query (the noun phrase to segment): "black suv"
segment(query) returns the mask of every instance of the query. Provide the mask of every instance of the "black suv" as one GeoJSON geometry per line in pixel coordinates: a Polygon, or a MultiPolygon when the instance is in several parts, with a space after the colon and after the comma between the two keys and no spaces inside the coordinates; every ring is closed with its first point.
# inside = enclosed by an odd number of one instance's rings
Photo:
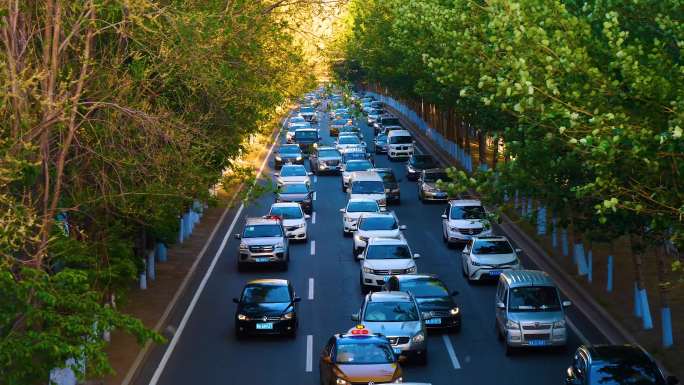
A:
{"type": "Polygon", "coordinates": [[[302,299],[296,296],[293,288],[289,281],[282,279],[258,279],[248,282],[243,289],[240,297],[232,299],[237,305],[235,316],[235,334],[238,339],[244,335],[267,334],[286,335],[295,338],[298,326],[297,304],[302,299]]]}
{"type": "Polygon", "coordinates": [[[406,165],[407,175],[408,180],[417,180],[422,171],[428,169],[438,168],[439,166],[435,160],[431,155],[417,154],[414,153],[409,159],[406,165]]]}

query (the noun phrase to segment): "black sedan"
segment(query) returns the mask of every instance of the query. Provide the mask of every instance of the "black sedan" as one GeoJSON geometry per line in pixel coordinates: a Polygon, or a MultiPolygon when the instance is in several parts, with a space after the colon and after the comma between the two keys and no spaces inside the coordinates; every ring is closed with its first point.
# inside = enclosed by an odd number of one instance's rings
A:
{"type": "Polygon", "coordinates": [[[440,167],[435,160],[431,155],[419,154],[413,154],[410,158],[406,165],[407,177],[410,180],[417,180],[419,175],[423,170],[435,168],[440,167]]]}
{"type": "Polygon", "coordinates": [[[295,144],[282,144],[278,149],[275,155],[275,168],[280,169],[283,164],[291,163],[296,164],[303,164],[304,160],[303,154],[299,146],[295,144]]]}
{"type": "Polygon", "coordinates": [[[297,202],[302,206],[302,210],[307,214],[311,215],[313,211],[313,192],[307,183],[286,183],[278,187],[276,194],[276,202],[297,202]]]}
{"type": "Polygon", "coordinates": [[[416,299],[420,311],[424,313],[426,312],[431,314],[431,318],[425,321],[427,329],[441,329],[453,331],[460,331],[461,327],[461,309],[454,301],[453,296],[458,295],[457,291],[450,292],[447,287],[440,279],[433,275],[397,275],[390,277],[384,288],[391,291],[400,291],[411,292],[416,299]]]}
{"type": "Polygon", "coordinates": [[[390,168],[377,168],[371,170],[377,172],[382,179],[384,185],[388,203],[400,204],[400,191],[399,182],[402,181],[397,179],[392,169],[390,168]]]}
{"type": "Polygon", "coordinates": [[[251,281],[244,287],[240,297],[232,300],[238,305],[235,316],[235,335],[239,338],[245,335],[268,334],[286,335],[292,337],[296,336],[298,326],[297,311],[297,304],[302,299],[295,295],[293,287],[287,280],[279,279],[260,279],[251,281]]]}
{"type": "Polygon", "coordinates": [[[572,364],[567,370],[566,374],[565,383],[571,385],[597,385],[601,384],[610,385],[632,384],[649,385],[674,385],[679,383],[676,377],[670,376],[666,378],[651,356],[640,347],[629,345],[595,345],[593,346],[580,346],[575,353],[572,364]]]}

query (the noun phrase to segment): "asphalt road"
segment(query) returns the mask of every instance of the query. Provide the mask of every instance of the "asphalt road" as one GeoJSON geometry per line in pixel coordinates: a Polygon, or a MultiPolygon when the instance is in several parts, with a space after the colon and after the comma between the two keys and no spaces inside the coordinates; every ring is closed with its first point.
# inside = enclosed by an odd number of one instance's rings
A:
{"type": "MultiPolygon", "coordinates": [[[[229,237],[189,318],[161,370],[158,363],[169,346],[161,346],[154,349],[144,364],[135,384],[149,384],[156,370],[157,385],[223,385],[240,384],[269,385],[282,384],[301,385],[318,384],[318,358],[323,345],[332,334],[347,330],[354,325],[349,316],[358,310],[363,298],[359,285],[359,264],[351,257],[352,239],[343,237],[340,210],[346,204],[346,195],[340,190],[340,176],[318,176],[313,180],[316,193],[315,216],[309,221],[309,242],[291,244],[291,259],[289,271],[262,270],[239,273],[236,267],[236,257],[239,241],[229,237]],[[299,309],[300,327],[297,339],[277,338],[250,338],[238,341],[233,334],[234,305],[232,298],[237,297],[246,281],[263,277],[285,278],[291,281],[302,300],[299,309]]],[[[417,261],[419,273],[437,273],[451,289],[459,291],[458,302],[462,309],[463,327],[459,334],[432,333],[428,338],[429,362],[425,367],[407,365],[405,372],[405,381],[429,382],[435,385],[471,384],[544,385],[563,383],[563,375],[574,351],[581,341],[604,342],[602,338],[587,319],[571,309],[568,316],[581,335],[571,332],[567,351],[523,351],[509,357],[505,356],[503,344],[497,340],[494,327],[494,284],[467,285],[460,272],[458,250],[447,248],[440,239],[442,204],[424,204],[418,201],[415,183],[405,179],[404,163],[389,162],[385,155],[376,155],[376,167],[392,167],[401,181],[402,204],[389,207],[396,212],[401,224],[408,225],[405,234],[412,249],[423,257],[417,261]]],[[[175,329],[180,324],[183,314],[223,238],[219,236],[209,247],[207,257],[170,320],[175,329]]],[[[241,231],[246,216],[266,215],[274,197],[267,195],[246,207],[236,221],[233,233],[241,231]]],[[[320,127],[324,143],[332,143],[327,127],[328,117],[322,113],[320,127]]],[[[237,210],[233,209],[219,229],[219,235],[226,233],[237,210]]],[[[366,141],[371,145],[372,131],[361,121],[366,141]]],[[[270,159],[263,175],[270,177],[274,159],[270,159]]],[[[523,265],[533,269],[532,263],[523,256],[523,265]]]]}

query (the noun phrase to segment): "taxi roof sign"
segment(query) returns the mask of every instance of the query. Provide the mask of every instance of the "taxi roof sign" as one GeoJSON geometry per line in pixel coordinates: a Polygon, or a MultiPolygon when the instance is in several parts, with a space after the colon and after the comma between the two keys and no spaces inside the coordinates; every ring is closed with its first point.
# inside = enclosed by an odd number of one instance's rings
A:
{"type": "Polygon", "coordinates": [[[365,336],[372,334],[363,324],[357,324],[354,328],[350,329],[349,334],[356,336],[364,335],[365,336]]]}

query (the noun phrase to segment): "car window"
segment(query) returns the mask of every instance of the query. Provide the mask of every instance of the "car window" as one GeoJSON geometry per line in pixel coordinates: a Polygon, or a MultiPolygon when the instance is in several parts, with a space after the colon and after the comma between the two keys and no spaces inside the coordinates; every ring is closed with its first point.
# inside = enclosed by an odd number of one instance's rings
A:
{"type": "Polygon", "coordinates": [[[335,357],[336,363],[348,365],[351,364],[378,364],[393,363],[395,359],[393,352],[389,344],[385,343],[351,342],[341,342],[337,344],[335,357]]]}
{"type": "Polygon", "coordinates": [[[508,241],[502,240],[485,240],[479,239],[474,243],[472,251],[475,254],[483,255],[492,254],[509,254],[514,252],[510,245],[508,241]]]}
{"type": "Polygon", "coordinates": [[[447,174],[445,173],[438,172],[434,172],[432,173],[425,173],[423,180],[425,182],[432,183],[436,182],[440,180],[444,182],[448,182],[450,180],[447,174]]]}
{"type": "Polygon", "coordinates": [[[416,156],[412,157],[410,162],[413,166],[424,169],[430,168],[434,168],[437,166],[434,160],[431,156],[416,156]]]}
{"type": "Polygon", "coordinates": [[[380,181],[353,181],[351,185],[351,194],[384,194],[384,184],[380,181]]]}
{"type": "Polygon", "coordinates": [[[318,156],[321,157],[340,157],[341,155],[339,151],[330,149],[326,149],[328,150],[321,150],[318,152],[318,156]]]}
{"type": "Polygon", "coordinates": [[[283,235],[281,226],[274,224],[263,224],[261,225],[256,225],[246,226],[243,233],[243,238],[249,238],[272,237],[280,237],[283,235]]]}
{"type": "Polygon", "coordinates": [[[288,206],[277,206],[271,208],[269,215],[272,215],[280,217],[283,219],[301,219],[304,215],[300,207],[288,206]]]}
{"type": "Polygon", "coordinates": [[[362,218],[361,222],[358,229],[370,231],[379,230],[394,230],[398,229],[398,224],[394,217],[390,216],[380,216],[374,217],[362,218]]]}
{"type": "Polygon", "coordinates": [[[346,164],[346,166],[345,170],[350,172],[353,171],[366,171],[373,167],[371,163],[368,161],[351,161],[346,164]]]}
{"type": "Polygon", "coordinates": [[[411,259],[411,253],[409,249],[406,245],[370,245],[366,251],[365,258],[369,260],[386,259],[411,259]]]}
{"type": "Polygon", "coordinates": [[[294,154],[302,152],[298,146],[282,146],[281,148],[280,146],[279,152],[283,154],[294,154]]]}
{"type": "Polygon", "coordinates": [[[482,206],[452,206],[450,213],[450,219],[485,219],[485,214],[484,210],[482,206]]]}
{"type": "Polygon", "coordinates": [[[307,170],[303,167],[299,167],[295,166],[293,167],[283,167],[281,170],[281,176],[285,177],[294,176],[306,176],[307,174],[307,170]]]}
{"type": "Polygon", "coordinates": [[[374,201],[354,201],[350,202],[349,201],[346,211],[350,213],[357,212],[378,212],[379,208],[378,204],[374,201]]]}
{"type": "Polygon", "coordinates": [[[421,278],[419,279],[408,279],[400,281],[400,290],[411,292],[414,296],[419,298],[428,297],[447,297],[450,295],[447,288],[440,280],[432,278],[421,278]]]}
{"type": "Polygon", "coordinates": [[[561,309],[557,291],[554,287],[548,286],[531,286],[529,287],[517,287],[509,289],[509,301],[508,305],[509,311],[514,312],[543,311],[558,311],[561,309]]]}
{"type": "Polygon", "coordinates": [[[242,303],[286,303],[291,301],[289,290],[287,286],[273,285],[266,285],[257,284],[253,285],[247,285],[243,291],[242,298],[242,303]]]}
{"type": "Polygon", "coordinates": [[[345,161],[354,160],[361,160],[366,159],[366,154],[361,152],[347,152],[349,153],[345,153],[344,157],[345,161]]]}
{"type": "Polygon", "coordinates": [[[364,314],[364,321],[373,322],[397,322],[418,321],[419,319],[418,311],[415,305],[411,302],[368,302],[364,314]]]}
{"type": "Polygon", "coordinates": [[[410,144],[413,142],[413,138],[411,136],[405,135],[402,135],[398,136],[394,136],[390,137],[389,143],[392,144],[410,144]]]}
{"type": "Polygon", "coordinates": [[[315,112],[314,108],[310,107],[303,107],[301,108],[300,109],[300,113],[311,113],[315,112]]]}
{"type": "Polygon", "coordinates": [[[301,131],[299,130],[295,132],[295,137],[297,140],[302,139],[314,139],[318,138],[318,133],[315,131],[301,131]]]}
{"type": "Polygon", "coordinates": [[[289,184],[291,183],[286,183],[279,188],[280,193],[289,194],[304,194],[309,192],[308,186],[306,184],[302,183],[297,183],[289,184]]]}
{"type": "Polygon", "coordinates": [[[348,135],[350,136],[343,136],[338,139],[338,143],[341,144],[360,144],[361,142],[359,138],[357,136],[353,135],[348,135]]]}

